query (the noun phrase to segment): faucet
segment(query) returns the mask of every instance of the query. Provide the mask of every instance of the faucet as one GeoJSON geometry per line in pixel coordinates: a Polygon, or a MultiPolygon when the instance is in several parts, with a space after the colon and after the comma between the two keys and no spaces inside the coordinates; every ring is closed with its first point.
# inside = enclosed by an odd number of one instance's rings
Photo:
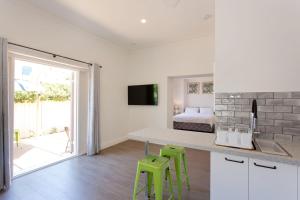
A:
{"type": "Polygon", "coordinates": [[[251,133],[254,133],[255,128],[256,130],[257,120],[257,102],[255,98],[252,102],[252,111],[250,115],[250,129],[251,133]]]}

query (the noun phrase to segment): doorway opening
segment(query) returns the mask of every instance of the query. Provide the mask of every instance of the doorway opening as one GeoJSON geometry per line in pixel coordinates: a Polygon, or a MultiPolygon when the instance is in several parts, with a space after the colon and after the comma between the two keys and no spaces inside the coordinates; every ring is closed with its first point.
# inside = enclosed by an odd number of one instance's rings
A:
{"type": "Polygon", "coordinates": [[[201,75],[180,76],[172,77],[168,77],[168,118],[167,120],[168,124],[168,128],[172,128],[182,130],[194,131],[201,132],[214,132],[215,117],[214,116],[214,93],[213,89],[214,85],[213,80],[213,74],[205,74],[201,75]]]}
{"type": "Polygon", "coordinates": [[[77,121],[77,83],[78,72],[71,69],[65,68],[58,64],[38,61],[30,58],[25,59],[17,57],[13,59],[12,65],[14,73],[14,125],[13,148],[13,175],[14,177],[60,161],[68,158],[77,154],[77,129],[75,125],[77,121]]]}

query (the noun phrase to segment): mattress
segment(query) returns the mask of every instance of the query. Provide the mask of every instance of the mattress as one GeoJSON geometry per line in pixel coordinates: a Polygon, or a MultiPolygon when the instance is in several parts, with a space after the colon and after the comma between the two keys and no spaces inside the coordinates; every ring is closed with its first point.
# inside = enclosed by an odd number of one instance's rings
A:
{"type": "Polygon", "coordinates": [[[191,131],[204,132],[213,133],[214,131],[214,125],[212,126],[208,124],[196,123],[180,122],[175,122],[174,120],[173,124],[173,128],[179,130],[186,130],[191,131]]]}
{"type": "Polygon", "coordinates": [[[215,119],[214,115],[209,114],[193,113],[183,113],[176,115],[173,117],[173,121],[176,122],[190,123],[194,123],[209,124],[211,126],[213,126],[215,119]]]}

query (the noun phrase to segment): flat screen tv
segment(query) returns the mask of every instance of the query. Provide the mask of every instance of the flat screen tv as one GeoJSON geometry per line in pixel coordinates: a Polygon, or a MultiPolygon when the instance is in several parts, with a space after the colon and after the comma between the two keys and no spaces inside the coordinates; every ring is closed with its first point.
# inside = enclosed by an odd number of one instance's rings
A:
{"type": "Polygon", "coordinates": [[[156,84],[149,84],[147,85],[136,85],[128,86],[128,105],[158,105],[158,85],[156,84]]]}

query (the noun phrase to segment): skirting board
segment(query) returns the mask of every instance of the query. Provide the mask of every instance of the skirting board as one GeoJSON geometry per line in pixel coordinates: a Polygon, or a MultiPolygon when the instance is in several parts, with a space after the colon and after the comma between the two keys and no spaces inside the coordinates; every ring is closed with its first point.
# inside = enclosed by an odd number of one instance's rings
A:
{"type": "Polygon", "coordinates": [[[105,142],[105,143],[101,145],[101,150],[103,150],[110,147],[126,141],[128,140],[128,137],[126,136],[119,138],[118,139],[107,142],[105,142]]]}

